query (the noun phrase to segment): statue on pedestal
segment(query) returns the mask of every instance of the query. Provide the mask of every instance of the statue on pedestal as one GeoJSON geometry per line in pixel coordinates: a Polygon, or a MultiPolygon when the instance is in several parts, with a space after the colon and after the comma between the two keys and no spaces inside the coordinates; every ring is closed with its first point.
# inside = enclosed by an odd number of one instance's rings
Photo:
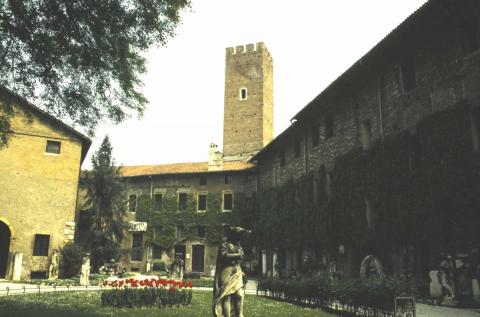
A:
{"type": "Polygon", "coordinates": [[[49,279],[58,279],[59,260],[59,256],[58,251],[59,250],[53,249],[52,253],[51,260],[49,267],[49,279]]]}
{"type": "Polygon", "coordinates": [[[218,251],[216,268],[214,280],[213,301],[213,313],[214,317],[243,317],[243,304],[245,292],[244,275],[240,265],[244,255],[240,242],[243,238],[252,232],[242,228],[225,225],[223,241],[218,251]]]}
{"type": "Polygon", "coordinates": [[[89,285],[90,265],[90,262],[89,253],[87,253],[82,262],[80,280],[80,285],[85,286],[85,285],[89,285]]]}
{"type": "Polygon", "coordinates": [[[183,278],[184,262],[181,257],[180,254],[177,254],[172,264],[172,276],[175,278],[182,280],[183,278]]]}

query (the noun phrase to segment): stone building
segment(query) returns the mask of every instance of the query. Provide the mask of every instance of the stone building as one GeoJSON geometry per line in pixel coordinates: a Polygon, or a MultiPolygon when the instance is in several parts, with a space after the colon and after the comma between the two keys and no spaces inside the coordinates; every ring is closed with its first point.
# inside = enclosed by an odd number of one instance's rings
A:
{"type": "Polygon", "coordinates": [[[0,103],[12,105],[15,115],[11,122],[11,139],[8,146],[0,150],[0,277],[13,280],[48,277],[48,269],[52,250],[61,248],[66,242],[73,241],[75,228],[75,215],[78,183],[81,164],[91,144],[91,140],[4,87],[0,87],[0,103]]]}
{"type": "Polygon", "coordinates": [[[263,43],[226,48],[224,140],[224,153],[220,152],[214,144],[210,145],[207,162],[184,163],[142,166],[121,166],[121,176],[127,186],[125,201],[128,201],[128,218],[132,225],[130,233],[124,242],[125,247],[131,249],[130,255],[122,260],[122,266],[132,271],[161,271],[177,254],[183,258],[186,272],[210,274],[216,262],[216,252],[222,236],[222,222],[249,224],[252,218],[256,188],[255,166],[247,161],[273,138],[273,63],[269,52],[263,43]]]}
{"type": "Polygon", "coordinates": [[[297,270],[318,269],[330,265],[345,276],[359,276],[360,261],[369,253],[379,258],[388,274],[406,274],[428,279],[427,271],[439,265],[441,254],[451,254],[473,268],[478,267],[480,246],[479,236],[480,142],[479,126],[480,122],[480,2],[475,0],[455,1],[431,0],[411,15],[292,118],[292,124],[253,158],[258,174],[256,231],[266,233],[257,237],[258,246],[267,251],[263,257],[264,271],[275,271],[276,266],[285,276],[297,270]]]}

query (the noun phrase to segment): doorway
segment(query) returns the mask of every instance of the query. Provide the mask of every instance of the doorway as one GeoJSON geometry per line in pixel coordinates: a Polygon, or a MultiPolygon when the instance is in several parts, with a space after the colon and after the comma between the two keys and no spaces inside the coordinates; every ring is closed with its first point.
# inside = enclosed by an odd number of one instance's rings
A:
{"type": "Polygon", "coordinates": [[[192,271],[195,272],[204,272],[204,246],[202,245],[192,245],[192,271]]]}
{"type": "Polygon", "coordinates": [[[0,221],[0,278],[5,278],[8,259],[9,254],[10,240],[11,236],[11,232],[9,228],[4,222],[0,221]]]}
{"type": "Polygon", "coordinates": [[[186,252],[186,246],[184,245],[175,245],[174,250],[174,259],[178,254],[183,261],[183,269],[185,272],[185,268],[186,252]]]}

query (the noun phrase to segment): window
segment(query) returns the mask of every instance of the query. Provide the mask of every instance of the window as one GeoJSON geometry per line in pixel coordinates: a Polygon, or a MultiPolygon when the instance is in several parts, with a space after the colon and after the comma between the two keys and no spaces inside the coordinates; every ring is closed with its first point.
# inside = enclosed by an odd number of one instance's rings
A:
{"type": "Polygon", "coordinates": [[[369,120],[368,120],[361,122],[360,133],[360,140],[361,146],[363,150],[368,150],[371,146],[371,124],[369,120]]]}
{"type": "Polygon", "coordinates": [[[50,235],[40,234],[35,234],[34,247],[33,252],[33,256],[48,256],[48,252],[49,246],[50,235]]]}
{"type": "Polygon", "coordinates": [[[47,140],[46,148],[45,152],[48,153],[56,154],[60,154],[61,142],[57,141],[47,140]]]}
{"type": "Polygon", "coordinates": [[[177,239],[182,239],[184,236],[184,227],[183,225],[179,225],[178,227],[177,225],[177,239]]]}
{"type": "Polygon", "coordinates": [[[207,207],[207,195],[206,193],[202,193],[198,195],[197,210],[200,211],[206,211],[207,207]]]}
{"type": "Polygon", "coordinates": [[[231,211],[233,208],[233,194],[231,193],[224,193],[223,196],[223,211],[231,211]]]}
{"type": "Polygon", "coordinates": [[[201,175],[203,176],[200,176],[199,183],[202,187],[203,186],[207,185],[207,179],[206,175],[201,175]]]}
{"type": "Polygon", "coordinates": [[[205,227],[201,225],[200,225],[198,226],[197,227],[197,236],[203,238],[204,238],[206,234],[205,231],[205,227]]]}
{"type": "Polygon", "coordinates": [[[421,154],[420,140],[418,134],[415,134],[410,137],[410,144],[409,163],[409,167],[412,172],[420,166],[421,154]]]}
{"type": "Polygon", "coordinates": [[[286,154],[284,148],[280,153],[280,166],[284,166],[286,162],[286,154]]]}
{"type": "Polygon", "coordinates": [[[473,150],[474,152],[478,152],[480,148],[480,111],[476,110],[478,111],[474,111],[470,112],[470,124],[472,139],[473,150]]]}
{"type": "Polygon", "coordinates": [[[325,184],[325,193],[327,197],[327,198],[329,201],[332,195],[332,174],[329,172],[326,173],[325,184]]]}
{"type": "Polygon", "coordinates": [[[325,137],[326,139],[330,138],[334,136],[334,118],[332,114],[327,114],[324,119],[325,129],[325,137]]]}
{"type": "Polygon", "coordinates": [[[187,193],[179,193],[178,196],[178,210],[181,211],[182,211],[186,210],[187,204],[187,193]]]}
{"type": "Polygon", "coordinates": [[[152,258],[155,259],[161,259],[162,253],[162,248],[159,246],[153,246],[152,253],[152,258]]]}
{"type": "Polygon", "coordinates": [[[254,175],[250,174],[246,174],[248,175],[245,175],[245,184],[249,184],[253,183],[254,179],[254,175]]]}
{"type": "Polygon", "coordinates": [[[463,54],[467,55],[479,49],[479,41],[477,28],[473,27],[465,26],[464,31],[460,36],[460,43],[463,54]]]}
{"type": "Polygon", "coordinates": [[[299,157],[300,156],[301,148],[301,142],[300,140],[296,140],[294,144],[294,153],[295,157],[299,157]]]}
{"type": "Polygon", "coordinates": [[[78,229],[78,230],[82,231],[86,231],[90,230],[90,227],[92,222],[92,218],[91,214],[89,210],[82,210],[79,212],[78,229]]]}
{"type": "Polygon", "coordinates": [[[143,246],[143,233],[133,233],[132,236],[132,245],[131,260],[134,261],[142,261],[143,255],[142,244],[143,246]]]}
{"type": "Polygon", "coordinates": [[[142,247],[143,239],[143,233],[133,233],[132,236],[132,248],[135,248],[142,247]]]}
{"type": "Polygon", "coordinates": [[[253,197],[245,197],[245,208],[249,209],[249,210],[253,209],[253,197]]]}
{"type": "Polygon", "coordinates": [[[155,194],[154,197],[154,210],[156,211],[160,211],[162,209],[163,205],[163,194],[155,194]]]}
{"type": "Polygon", "coordinates": [[[161,226],[157,226],[155,229],[155,237],[157,237],[157,238],[162,236],[163,232],[163,227],[161,226]]]}
{"type": "Polygon", "coordinates": [[[35,279],[46,279],[47,277],[47,272],[45,271],[32,271],[30,276],[32,280],[35,279]]]}
{"type": "Polygon", "coordinates": [[[225,184],[227,185],[231,185],[232,183],[232,176],[230,175],[225,175],[225,184]]]}
{"type": "Polygon", "coordinates": [[[247,89],[245,88],[241,88],[240,90],[240,94],[239,99],[242,100],[246,100],[248,96],[247,93],[247,89]]]}
{"type": "Polygon", "coordinates": [[[136,212],[137,198],[137,196],[135,195],[129,195],[128,210],[130,212],[136,212]]]}
{"type": "Polygon", "coordinates": [[[312,147],[314,147],[318,146],[320,142],[319,135],[319,131],[318,126],[314,126],[311,131],[312,147]]]}
{"type": "Polygon", "coordinates": [[[408,92],[416,87],[416,83],[415,66],[413,56],[410,56],[404,60],[400,66],[401,67],[402,79],[403,86],[404,90],[404,92],[408,92]]]}

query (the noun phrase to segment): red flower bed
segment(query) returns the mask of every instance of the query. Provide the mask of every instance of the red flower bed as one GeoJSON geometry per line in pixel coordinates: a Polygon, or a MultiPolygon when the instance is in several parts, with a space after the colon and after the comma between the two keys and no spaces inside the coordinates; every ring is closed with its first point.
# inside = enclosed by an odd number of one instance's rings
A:
{"type": "Polygon", "coordinates": [[[144,287],[164,287],[180,289],[185,288],[192,288],[194,284],[190,281],[178,281],[170,279],[160,279],[162,278],[154,279],[156,278],[138,280],[138,279],[132,278],[123,280],[107,281],[103,281],[103,286],[107,287],[108,286],[116,288],[131,287],[131,288],[144,287]]]}

